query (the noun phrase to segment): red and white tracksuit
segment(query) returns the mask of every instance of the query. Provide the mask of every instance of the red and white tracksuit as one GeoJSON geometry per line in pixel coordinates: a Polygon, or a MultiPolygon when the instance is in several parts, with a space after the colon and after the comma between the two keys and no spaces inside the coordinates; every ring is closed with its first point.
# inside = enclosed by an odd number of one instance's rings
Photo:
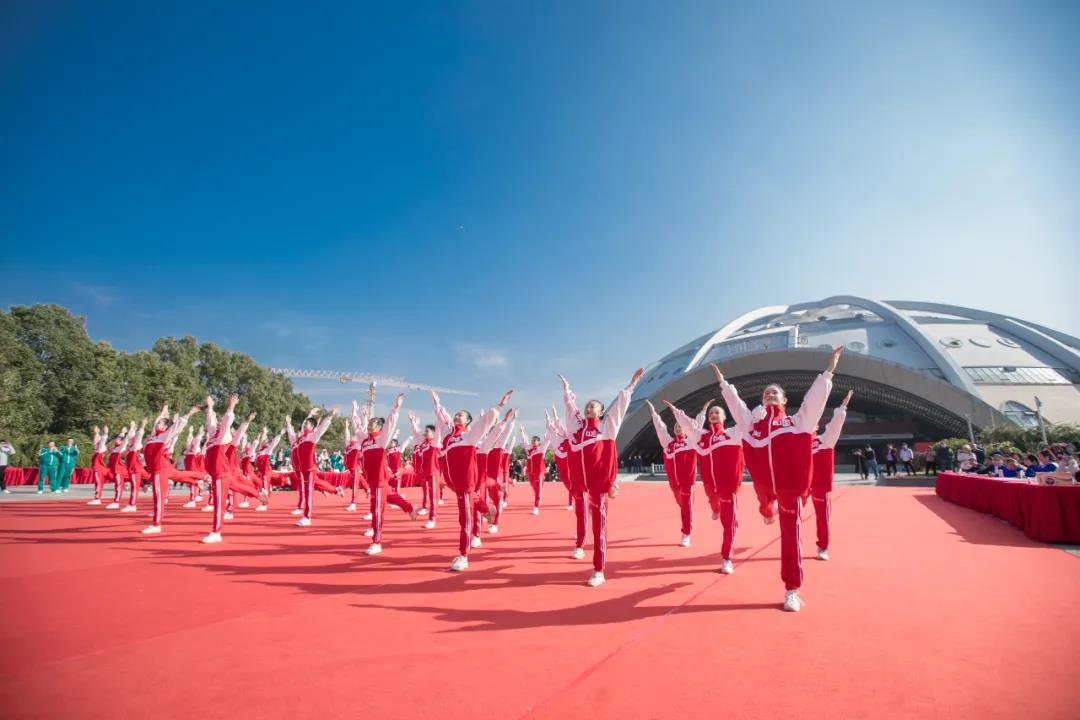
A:
{"type": "Polygon", "coordinates": [[[410,416],[414,446],[412,457],[412,465],[416,479],[421,485],[423,493],[422,507],[428,508],[428,519],[432,521],[436,520],[438,492],[438,449],[441,442],[436,431],[433,438],[429,440],[421,430],[418,422],[414,416],[410,416]]]}
{"type": "Polygon", "coordinates": [[[126,452],[126,448],[127,444],[125,438],[122,436],[115,440],[112,448],[107,458],[108,475],[114,484],[114,497],[112,502],[118,504],[120,500],[123,488],[127,478],[127,472],[126,467],[123,462],[126,452]]]}
{"type": "Polygon", "coordinates": [[[484,412],[467,427],[453,425],[450,416],[436,399],[435,407],[438,432],[442,437],[442,446],[439,457],[445,481],[457,495],[458,517],[460,526],[459,545],[459,555],[467,557],[470,549],[470,526],[478,499],[477,494],[482,484],[477,461],[477,445],[498,421],[498,408],[493,408],[484,412]]]}
{"type": "Polygon", "coordinates": [[[91,471],[94,484],[94,499],[100,501],[105,480],[108,476],[109,471],[104,459],[107,449],[107,439],[105,435],[95,435],[93,446],[93,452],[91,460],[91,471]]]}
{"type": "Polygon", "coordinates": [[[207,472],[211,479],[211,493],[214,506],[212,530],[215,534],[221,532],[225,510],[226,500],[230,492],[239,492],[251,497],[258,497],[258,490],[245,484],[229,457],[231,447],[235,451],[232,441],[232,423],[235,415],[231,410],[226,412],[219,421],[212,408],[208,407],[206,411],[206,428],[207,432],[206,455],[207,472]]]}
{"type": "MultiPolygon", "coordinates": [[[[371,490],[371,506],[373,536],[372,544],[381,544],[382,534],[387,504],[393,505],[410,514],[414,511],[413,506],[403,497],[391,487],[391,472],[389,467],[387,447],[391,433],[380,432],[366,434],[361,446],[361,456],[365,474],[371,490]]],[[[398,407],[394,406],[386,424],[392,427],[396,423],[398,407]]]]}
{"type": "Polygon", "coordinates": [[[269,505],[269,500],[273,475],[273,471],[270,465],[270,459],[282,437],[282,433],[279,433],[273,441],[267,442],[264,441],[256,451],[255,460],[255,471],[260,489],[265,493],[266,504],[269,505]]]}
{"type": "Polygon", "coordinates": [[[743,439],[738,427],[724,428],[722,424],[706,423],[702,415],[695,421],[676,407],[675,418],[687,431],[699,456],[698,469],[712,510],[721,520],[723,531],[721,554],[723,560],[731,560],[738,523],[738,492],[741,485],[744,466],[743,439]]]}
{"type": "Polygon", "coordinates": [[[401,490],[402,460],[403,447],[399,446],[387,449],[386,456],[387,468],[390,476],[391,484],[396,494],[400,495],[401,490]]]}
{"type": "Polygon", "coordinates": [[[195,485],[204,478],[202,473],[190,470],[180,471],[173,464],[171,460],[172,446],[187,421],[187,417],[182,417],[169,428],[163,431],[155,431],[145,443],[144,455],[152,486],[154,508],[152,526],[160,526],[163,521],[165,500],[168,495],[170,481],[184,482],[195,485]]]}
{"type": "Polygon", "coordinates": [[[492,506],[494,510],[492,525],[496,526],[500,523],[502,514],[503,495],[500,483],[500,475],[503,462],[504,446],[508,437],[512,435],[514,423],[512,419],[507,418],[492,428],[478,446],[477,456],[480,479],[478,491],[479,497],[474,509],[473,536],[480,536],[483,518],[492,506]]]}
{"type": "Polygon", "coordinates": [[[617,460],[616,439],[630,401],[633,385],[621,390],[600,420],[584,418],[577,410],[575,394],[568,389],[564,392],[566,427],[570,432],[570,452],[568,458],[568,467],[573,475],[577,472],[588,494],[589,510],[593,526],[593,565],[596,572],[603,572],[606,566],[608,503],[608,497],[617,475],[618,464],[617,460]]]}
{"type": "Polygon", "coordinates": [[[317,471],[316,450],[317,444],[332,422],[333,415],[326,415],[312,431],[304,432],[298,435],[294,433],[291,427],[286,427],[292,447],[293,467],[299,478],[300,494],[300,507],[303,517],[310,520],[312,512],[312,497],[315,489],[317,471]]]}
{"type": "Polygon", "coordinates": [[[800,502],[809,490],[812,470],[812,450],[814,434],[832,386],[832,372],[826,371],[819,375],[807,392],[799,411],[788,417],[783,406],[771,405],[766,408],[760,406],[751,412],[730,383],[721,384],[721,391],[730,413],[743,437],[744,455],[758,499],[760,511],[765,518],[774,517],[778,505],[781,534],[781,576],[787,590],[798,590],[803,582],[800,529],[800,502]]]}
{"type": "Polygon", "coordinates": [[[664,465],[669,484],[680,510],[681,534],[688,537],[692,531],[693,499],[693,491],[696,478],[698,456],[692,439],[687,433],[685,424],[676,419],[677,425],[681,426],[684,432],[672,438],[658,413],[652,411],[652,421],[659,441],[663,449],[664,465]]]}
{"type": "Polygon", "coordinates": [[[828,550],[830,539],[831,505],[831,494],[833,485],[835,458],[835,447],[846,419],[846,408],[841,405],[834,410],[832,418],[825,428],[824,432],[815,438],[812,458],[813,468],[810,491],[815,511],[817,531],[817,548],[824,550],[828,550]]]}
{"type": "Polygon", "coordinates": [[[543,438],[534,444],[528,438],[523,427],[520,430],[523,447],[527,448],[526,453],[525,471],[529,482],[534,492],[534,507],[539,508],[542,503],[542,497],[543,485],[547,470],[545,456],[553,437],[550,428],[543,438]]]}
{"type": "Polygon", "coordinates": [[[144,430],[140,428],[130,439],[127,446],[126,462],[127,478],[131,485],[131,491],[128,504],[132,507],[136,506],[138,492],[142,479],[148,475],[144,466],[139,458],[143,440],[144,430]]]}
{"type": "MultiPolygon", "coordinates": [[[[569,432],[564,424],[556,418],[553,418],[553,430],[557,437],[565,438],[554,448],[556,465],[563,483],[567,488],[569,496],[568,505],[573,507],[575,514],[575,548],[580,549],[584,548],[588,532],[588,510],[585,498],[586,488],[579,455],[572,447],[569,432]]],[[[581,422],[579,417],[575,422],[581,422]]]]}

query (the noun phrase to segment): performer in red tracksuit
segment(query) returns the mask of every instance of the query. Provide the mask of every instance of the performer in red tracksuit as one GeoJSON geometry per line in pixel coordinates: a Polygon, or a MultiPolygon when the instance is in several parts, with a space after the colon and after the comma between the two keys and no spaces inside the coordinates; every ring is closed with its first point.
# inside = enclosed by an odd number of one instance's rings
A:
{"type": "Polygon", "coordinates": [[[435,425],[426,425],[421,432],[418,418],[411,410],[408,415],[411,424],[414,447],[412,462],[415,476],[423,490],[423,505],[418,514],[428,518],[424,526],[425,529],[432,529],[436,527],[438,484],[438,449],[442,440],[438,437],[435,425]]]}
{"type": "Polygon", "coordinates": [[[784,605],[786,611],[798,612],[803,605],[799,592],[803,580],[799,528],[801,499],[809,492],[811,478],[813,437],[832,386],[832,377],[842,351],[842,345],[831,354],[826,371],[819,375],[807,392],[799,410],[793,417],[786,414],[786,394],[778,385],[769,385],[763,392],[761,405],[751,412],[734,387],[725,381],[718,367],[712,364],[725,401],[736,425],[743,434],[744,453],[758,499],[760,510],[767,524],[775,521],[778,505],[781,529],[781,575],[786,591],[784,605]]]}
{"type": "Polygon", "coordinates": [[[361,460],[371,491],[372,528],[364,535],[372,538],[372,542],[367,551],[368,556],[382,553],[381,540],[387,504],[392,504],[410,514],[411,519],[417,519],[417,510],[396,491],[392,490],[391,482],[392,476],[389,464],[390,446],[394,443],[393,439],[404,395],[400,393],[395,400],[387,419],[376,417],[369,419],[367,431],[361,443],[361,460]]]}
{"type": "Polygon", "coordinates": [[[568,509],[575,511],[575,545],[571,555],[571,559],[583,559],[585,555],[584,548],[588,533],[588,508],[585,496],[586,488],[579,455],[573,448],[571,434],[557,417],[552,419],[551,425],[556,433],[556,438],[561,439],[555,450],[557,466],[561,455],[565,458],[561,472],[570,497],[568,509]]]}
{"type": "Polygon", "coordinates": [[[457,572],[467,569],[470,544],[470,528],[481,480],[477,465],[477,444],[496,425],[502,408],[508,401],[513,391],[508,391],[494,408],[484,411],[475,423],[470,412],[463,410],[457,411],[452,419],[442,406],[436,393],[432,392],[438,431],[443,439],[441,454],[445,480],[457,496],[460,529],[459,544],[459,553],[453,560],[449,570],[457,572]]]}
{"type": "Polygon", "coordinates": [[[403,453],[410,441],[407,439],[404,445],[399,444],[398,439],[398,431],[395,430],[394,435],[386,451],[387,467],[390,474],[391,482],[390,486],[395,494],[400,496],[401,492],[402,470],[402,459],[403,453]]]}
{"type": "Polygon", "coordinates": [[[351,480],[351,495],[350,504],[344,509],[349,512],[355,512],[357,508],[357,491],[361,485],[370,497],[369,487],[363,476],[362,467],[360,460],[360,447],[362,440],[362,434],[358,432],[354,434],[350,431],[353,425],[360,427],[366,426],[367,418],[367,411],[365,406],[364,417],[361,421],[357,414],[358,407],[356,401],[353,401],[353,418],[345,424],[344,451],[343,463],[351,480]]]}
{"type": "Polygon", "coordinates": [[[674,438],[669,434],[665,424],[650,401],[646,401],[658,439],[663,450],[665,472],[680,511],[681,521],[681,547],[689,547],[691,539],[693,506],[693,492],[697,469],[697,453],[692,440],[688,435],[683,422],[677,416],[674,426],[674,438]]]}
{"type": "Polygon", "coordinates": [[[268,508],[268,504],[271,490],[273,471],[270,465],[270,459],[285,433],[284,427],[272,441],[268,441],[268,428],[264,427],[255,457],[255,470],[264,499],[255,510],[265,512],[268,508]]]}
{"type": "Polygon", "coordinates": [[[830,525],[831,519],[831,495],[834,475],[835,455],[835,447],[846,419],[847,408],[854,391],[849,391],[841,405],[834,410],[832,418],[825,428],[824,432],[815,437],[813,452],[813,470],[810,490],[815,511],[817,531],[817,559],[824,561],[829,560],[830,525]]]}
{"type": "Polygon", "coordinates": [[[142,531],[143,534],[159,534],[162,529],[165,501],[169,491],[169,482],[173,480],[196,484],[202,480],[202,473],[195,471],[178,471],[171,462],[172,446],[182,430],[192,416],[198,412],[199,407],[192,407],[186,416],[174,416],[171,423],[168,419],[168,407],[166,403],[155,422],[153,432],[143,448],[152,488],[154,506],[152,524],[142,531]]]}
{"type": "Polygon", "coordinates": [[[568,497],[566,509],[570,512],[574,510],[574,496],[572,491],[567,463],[569,444],[566,432],[557,418],[557,412],[555,419],[545,411],[545,415],[547,427],[552,439],[554,460],[559,479],[566,489],[568,497]]]}
{"type": "Polygon", "coordinates": [[[129,498],[128,505],[121,509],[121,512],[127,513],[136,512],[137,495],[140,488],[142,479],[148,475],[139,457],[143,444],[143,437],[148,420],[144,418],[136,431],[134,420],[129,427],[129,438],[126,457],[126,476],[131,485],[131,492],[129,498]]]}
{"type": "Polygon", "coordinates": [[[108,426],[104,426],[103,432],[95,425],[93,441],[93,453],[91,461],[91,471],[94,484],[94,496],[92,500],[88,501],[87,505],[101,505],[102,490],[109,471],[104,459],[107,447],[108,426]]]}
{"type": "Polygon", "coordinates": [[[591,400],[586,403],[584,417],[578,410],[574,393],[565,377],[559,376],[563,384],[566,429],[570,432],[570,448],[569,467],[579,466],[588,495],[590,516],[593,524],[594,556],[594,570],[587,583],[591,587],[597,587],[605,582],[607,515],[608,497],[614,487],[618,466],[615,442],[633,392],[644,371],[638,368],[627,387],[618,394],[607,411],[601,401],[591,400]]]}
{"type": "Polygon", "coordinates": [[[233,468],[228,458],[228,448],[232,447],[233,432],[232,425],[235,415],[235,407],[239,400],[236,394],[230,396],[226,411],[219,420],[213,409],[213,399],[209,395],[206,400],[205,425],[207,432],[206,455],[207,470],[211,478],[213,506],[213,520],[212,531],[202,539],[203,543],[209,544],[222,542],[221,532],[225,513],[226,499],[230,491],[257,498],[259,494],[256,489],[243,483],[238,472],[233,468]]]}
{"type": "Polygon", "coordinates": [[[106,460],[108,472],[108,476],[114,484],[114,497],[112,502],[105,509],[116,509],[120,507],[120,499],[127,475],[123,460],[126,453],[128,430],[126,426],[114,441],[106,460]]]}
{"type": "MultiPolygon", "coordinates": [[[[196,448],[196,443],[192,428],[189,426],[182,457],[184,469],[188,471],[199,471],[195,458],[196,448]]],[[[188,501],[184,503],[182,507],[187,508],[194,508],[197,504],[200,483],[196,483],[189,486],[190,492],[188,501]]]]}
{"type": "Polygon", "coordinates": [[[550,427],[543,438],[533,435],[530,440],[527,436],[523,425],[520,430],[522,444],[526,449],[526,455],[525,470],[528,480],[534,491],[534,502],[533,515],[539,515],[542,502],[543,486],[547,470],[545,457],[553,437],[550,427]]]}
{"type": "Polygon", "coordinates": [[[696,419],[691,418],[670,403],[666,403],[672,410],[678,423],[686,429],[699,457],[698,468],[712,511],[713,520],[720,519],[723,529],[720,573],[729,574],[734,572],[732,556],[738,524],[738,492],[742,482],[744,463],[742,444],[743,438],[737,427],[724,428],[726,413],[718,404],[708,408],[710,402],[706,404],[708,424],[704,423],[706,410],[696,419]]]}
{"type": "MultiPolygon", "coordinates": [[[[500,483],[506,444],[508,437],[512,437],[516,412],[512,410],[507,419],[490,431],[478,448],[478,455],[482,454],[486,455],[485,470],[486,501],[490,510],[488,534],[497,534],[504,504],[503,489],[500,483]]],[[[473,541],[473,547],[480,547],[481,514],[478,510],[475,514],[473,541]]]]}
{"type": "Polygon", "coordinates": [[[294,447],[294,471],[298,474],[301,493],[301,517],[295,524],[299,527],[306,527],[311,525],[313,494],[316,487],[316,476],[318,469],[316,457],[317,444],[330,425],[336,413],[334,409],[315,426],[314,419],[319,411],[314,407],[302,425],[300,435],[294,432],[291,425],[291,420],[287,415],[285,427],[291,443],[294,447]]]}

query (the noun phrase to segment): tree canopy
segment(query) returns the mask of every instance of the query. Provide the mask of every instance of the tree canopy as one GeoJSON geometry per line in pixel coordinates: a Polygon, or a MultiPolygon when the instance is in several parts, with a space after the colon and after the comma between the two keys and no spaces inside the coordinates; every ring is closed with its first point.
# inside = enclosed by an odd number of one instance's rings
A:
{"type": "MultiPolygon", "coordinates": [[[[113,433],[129,421],[154,417],[166,401],[174,411],[185,412],[194,405],[201,405],[208,393],[221,401],[233,392],[240,395],[237,418],[256,410],[253,432],[265,425],[276,434],[286,413],[298,422],[312,407],[308,397],[294,390],[291,380],[260,366],[247,354],[232,352],[190,336],[159,338],[150,350],[129,353],[116,350],[104,341],[94,342],[87,333],[85,319],[58,305],[12,306],[9,312],[0,312],[0,439],[10,440],[18,449],[14,464],[31,464],[39,446],[48,440],[74,437],[83,450],[79,464],[88,464],[93,426],[108,425],[113,433]]],[[[324,437],[324,446],[339,447],[343,431],[339,420],[324,437]]],[[[196,428],[203,422],[201,413],[191,419],[196,428]]]]}

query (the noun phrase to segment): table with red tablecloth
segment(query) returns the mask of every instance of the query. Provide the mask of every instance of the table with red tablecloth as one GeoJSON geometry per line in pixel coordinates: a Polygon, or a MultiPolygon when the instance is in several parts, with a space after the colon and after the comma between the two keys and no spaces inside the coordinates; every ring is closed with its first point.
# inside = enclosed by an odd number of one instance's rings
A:
{"type": "MultiPolygon", "coordinates": [[[[4,477],[5,486],[11,486],[36,485],[39,471],[37,467],[13,467],[9,466],[6,471],[4,477]]],[[[84,484],[93,482],[90,468],[76,468],[73,473],[72,484],[84,484]]]]}
{"type": "Polygon", "coordinates": [[[946,472],[937,476],[936,491],[943,499],[978,511],[996,516],[1023,530],[1028,537],[1045,542],[1080,543],[1080,484],[1040,485],[1020,479],[1011,479],[988,476],[946,472]]]}

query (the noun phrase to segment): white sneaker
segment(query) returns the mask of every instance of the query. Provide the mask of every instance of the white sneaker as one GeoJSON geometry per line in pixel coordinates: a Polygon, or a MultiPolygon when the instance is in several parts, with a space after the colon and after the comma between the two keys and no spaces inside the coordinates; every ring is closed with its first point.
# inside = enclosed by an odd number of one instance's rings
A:
{"type": "Polygon", "coordinates": [[[211,532],[203,538],[201,542],[205,544],[209,544],[218,543],[222,542],[222,537],[220,533],[216,532],[211,532]]]}
{"type": "Polygon", "coordinates": [[[468,557],[461,555],[454,558],[449,569],[454,572],[459,572],[468,568],[468,557]]]}
{"type": "Polygon", "coordinates": [[[498,532],[498,526],[496,525],[490,525],[487,531],[488,531],[489,534],[497,534],[498,532]]]}
{"type": "Polygon", "coordinates": [[[264,504],[260,504],[259,506],[255,508],[255,511],[262,512],[264,512],[268,510],[268,506],[264,504]]]}
{"type": "Polygon", "coordinates": [[[482,545],[482,541],[480,536],[473,536],[471,540],[471,548],[480,548],[482,545]]]}
{"type": "Polygon", "coordinates": [[[574,509],[572,504],[568,504],[566,508],[567,511],[573,511],[573,509],[574,509]]]}
{"type": "MultiPolygon", "coordinates": [[[[101,505],[102,501],[99,499],[93,499],[89,501],[88,500],[87,505],[101,505]]],[[[5,489],[4,493],[8,492],[5,489]]]]}
{"type": "Polygon", "coordinates": [[[585,557],[585,553],[584,548],[576,547],[571,554],[571,558],[577,560],[583,559],[585,557]]]}
{"type": "Polygon", "coordinates": [[[435,520],[429,520],[423,525],[424,529],[434,529],[436,528],[436,524],[435,520]]]}
{"type": "Polygon", "coordinates": [[[506,501],[502,501],[501,504],[501,509],[505,510],[508,506],[508,502],[506,501]]]}
{"type": "Polygon", "coordinates": [[[712,512],[711,517],[711,519],[715,521],[719,519],[719,513],[717,512],[712,512]]]}
{"type": "Polygon", "coordinates": [[[790,590],[785,592],[785,600],[783,606],[783,611],[794,612],[798,612],[803,608],[804,604],[798,593],[798,590],[790,590]]]}
{"type": "Polygon", "coordinates": [[[437,503],[440,507],[441,506],[445,504],[443,499],[439,499],[437,503]]]}
{"type": "Polygon", "coordinates": [[[374,529],[372,528],[368,528],[363,532],[364,537],[373,537],[374,535],[374,529]]]}
{"type": "Polygon", "coordinates": [[[213,512],[214,510],[214,506],[212,505],[206,505],[200,510],[203,512],[213,512]]]}
{"type": "Polygon", "coordinates": [[[531,513],[535,516],[540,514],[540,510],[539,507],[534,507],[531,513]]]}
{"type": "Polygon", "coordinates": [[[239,508],[244,509],[250,508],[250,504],[248,500],[243,500],[245,501],[240,502],[238,506],[239,508]]]}
{"type": "Polygon", "coordinates": [[[299,508],[295,508],[297,509],[292,510],[290,514],[294,516],[298,516],[303,514],[303,510],[299,508]]]}
{"type": "Polygon", "coordinates": [[[603,572],[594,571],[588,580],[586,584],[590,587],[597,587],[605,582],[606,579],[603,572]]]}
{"type": "Polygon", "coordinates": [[[43,491],[41,490],[39,490],[35,493],[38,494],[43,494],[43,491]]]}
{"type": "Polygon", "coordinates": [[[410,519],[415,520],[419,517],[419,510],[415,505],[410,513],[410,519]]]}
{"type": "Polygon", "coordinates": [[[683,535],[680,542],[680,546],[686,548],[690,547],[690,535],[683,535]]]}
{"type": "Polygon", "coordinates": [[[830,559],[829,556],[828,549],[822,549],[820,547],[817,551],[817,559],[823,561],[827,561],[830,559]]]}
{"type": "Polygon", "coordinates": [[[378,543],[374,543],[370,545],[366,552],[369,555],[376,555],[382,552],[382,545],[378,543]]]}
{"type": "Polygon", "coordinates": [[[69,493],[70,491],[70,489],[69,488],[65,488],[61,490],[63,491],[61,492],[65,493],[69,493]]]}
{"type": "Polygon", "coordinates": [[[766,525],[770,525],[775,523],[776,521],[776,517],[774,514],[773,516],[763,517],[764,524],[766,525]]]}
{"type": "Polygon", "coordinates": [[[197,506],[197,502],[193,500],[189,500],[181,506],[184,508],[193,508],[197,506]]]}
{"type": "Polygon", "coordinates": [[[121,513],[132,513],[137,511],[137,507],[134,505],[127,505],[121,509],[121,513]]]}
{"type": "Polygon", "coordinates": [[[163,531],[160,525],[152,525],[145,528],[141,531],[143,535],[159,534],[163,531]]]}
{"type": "Polygon", "coordinates": [[[117,509],[120,507],[119,503],[115,502],[114,502],[107,504],[106,509],[117,509]]]}
{"type": "Polygon", "coordinates": [[[223,516],[224,520],[231,520],[235,517],[234,516],[232,512],[225,512],[223,516]]]}
{"type": "Polygon", "coordinates": [[[366,521],[370,521],[374,518],[373,517],[372,513],[369,512],[364,515],[362,519],[366,521]]]}
{"type": "Polygon", "coordinates": [[[311,526],[312,522],[310,518],[302,517],[296,523],[296,527],[306,527],[311,526]]]}
{"type": "Polygon", "coordinates": [[[345,511],[350,512],[354,512],[358,509],[355,503],[351,503],[345,507],[345,511]]]}
{"type": "Polygon", "coordinates": [[[428,514],[428,509],[425,507],[423,507],[418,510],[417,515],[420,516],[427,516],[428,514]]]}
{"type": "Polygon", "coordinates": [[[729,559],[723,559],[720,566],[719,572],[722,574],[734,574],[734,569],[732,561],[729,559]]]}

